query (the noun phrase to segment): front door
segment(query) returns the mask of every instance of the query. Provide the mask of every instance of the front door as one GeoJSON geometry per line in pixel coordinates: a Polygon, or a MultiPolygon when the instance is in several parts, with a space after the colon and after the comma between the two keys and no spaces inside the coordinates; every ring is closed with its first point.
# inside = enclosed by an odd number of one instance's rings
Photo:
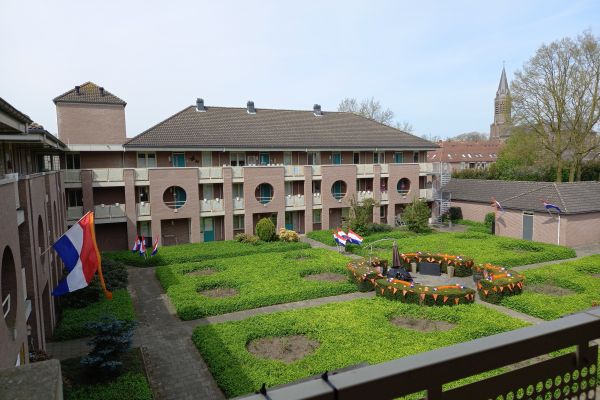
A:
{"type": "Polygon", "coordinates": [[[173,167],[185,167],[185,157],[184,153],[173,153],[172,156],[172,163],[173,167]]]}
{"type": "Polygon", "coordinates": [[[214,223],[213,218],[205,218],[203,219],[203,223],[204,241],[207,242],[213,241],[215,240],[214,227],[214,223]]]}
{"type": "Polygon", "coordinates": [[[522,238],[525,240],[533,240],[533,213],[525,212],[523,214],[523,227],[522,238]]]}
{"type": "Polygon", "coordinates": [[[332,154],[332,164],[341,164],[342,160],[341,153],[337,152],[333,153],[332,154]]]}

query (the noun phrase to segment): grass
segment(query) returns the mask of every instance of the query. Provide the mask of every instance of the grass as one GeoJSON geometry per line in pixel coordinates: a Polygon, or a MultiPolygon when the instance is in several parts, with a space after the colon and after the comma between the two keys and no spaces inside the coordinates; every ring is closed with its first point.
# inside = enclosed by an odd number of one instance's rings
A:
{"type": "Polygon", "coordinates": [[[524,290],[521,295],[505,298],[501,301],[501,305],[505,306],[542,319],[549,320],[555,319],[565,315],[577,312],[600,305],[600,255],[595,255],[576,260],[542,267],[524,271],[526,278],[524,290]],[[535,293],[526,289],[533,284],[547,284],[573,290],[573,294],[559,297],[541,293],[535,293]]]}
{"type": "Polygon", "coordinates": [[[308,275],[325,272],[332,272],[347,275],[345,266],[349,262],[347,257],[325,249],[307,249],[294,251],[252,255],[211,260],[202,262],[194,262],[158,267],[156,272],[157,276],[177,310],[177,314],[184,320],[194,319],[236,311],[321,297],[337,295],[357,291],[356,285],[347,280],[342,282],[310,281],[303,278],[308,275]],[[235,288],[238,292],[237,296],[219,298],[212,298],[201,295],[197,292],[214,288],[235,288]],[[206,276],[193,276],[186,273],[204,269],[213,269],[214,274],[206,276]]]}
{"type": "Polygon", "coordinates": [[[220,387],[228,397],[240,395],[257,390],[263,383],[272,386],[294,381],[301,378],[366,362],[374,364],[526,326],[524,322],[479,305],[461,305],[454,307],[422,307],[377,298],[363,299],[259,316],[240,321],[197,327],[194,332],[193,340],[220,387]],[[311,354],[291,364],[254,357],[245,347],[253,339],[294,334],[305,335],[319,342],[320,346],[311,354]],[[457,325],[452,330],[425,333],[396,327],[389,322],[390,318],[400,315],[446,321],[457,325]]]}
{"type": "Polygon", "coordinates": [[[124,368],[124,373],[120,376],[113,380],[99,382],[94,380],[93,376],[86,375],[78,357],[65,360],[61,362],[61,368],[64,379],[64,400],[153,400],[152,392],[145,375],[143,363],[139,349],[134,349],[123,356],[124,368]]]}
{"type": "Polygon", "coordinates": [[[126,250],[110,252],[104,252],[103,256],[113,260],[122,262],[128,265],[141,267],[152,266],[157,266],[196,261],[201,261],[218,258],[222,258],[261,253],[273,252],[273,253],[306,248],[310,247],[308,244],[299,242],[260,242],[253,244],[232,241],[220,241],[201,243],[192,243],[174,246],[161,247],[157,255],[153,257],[141,257],[136,253],[126,250]]]}
{"type": "Polygon", "coordinates": [[[82,308],[66,308],[62,310],[62,315],[59,323],[56,328],[53,336],[53,340],[66,340],[89,336],[93,333],[85,327],[85,323],[98,321],[104,315],[114,315],[117,319],[132,320],[135,318],[132,302],[129,294],[126,289],[113,290],[113,300],[108,300],[103,297],[99,301],[82,308]]]}
{"type": "MultiPolygon", "coordinates": [[[[575,257],[575,251],[567,247],[497,236],[475,231],[470,231],[459,233],[440,233],[416,234],[403,230],[396,230],[389,232],[385,232],[368,235],[361,246],[348,245],[346,250],[368,258],[369,250],[368,244],[380,239],[387,238],[397,239],[400,252],[424,252],[443,253],[473,258],[476,263],[490,263],[505,267],[510,267],[541,262],[575,257]]],[[[392,256],[391,249],[394,241],[383,241],[373,245],[373,255],[390,260],[392,256]]],[[[315,231],[308,233],[309,237],[329,245],[333,245],[331,231],[315,231]]]]}

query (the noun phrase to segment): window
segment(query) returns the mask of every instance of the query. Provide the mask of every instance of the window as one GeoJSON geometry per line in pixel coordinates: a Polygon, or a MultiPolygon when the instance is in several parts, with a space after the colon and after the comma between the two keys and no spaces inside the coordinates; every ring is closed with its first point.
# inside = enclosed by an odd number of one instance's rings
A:
{"type": "Polygon", "coordinates": [[[322,209],[316,209],[314,210],[313,211],[313,223],[318,224],[322,223],[321,222],[322,209]]]}
{"type": "Polygon", "coordinates": [[[373,163],[376,164],[384,164],[385,162],[385,153],[383,152],[374,152],[373,155],[373,163]]]}
{"type": "Polygon", "coordinates": [[[342,157],[340,152],[333,152],[331,157],[332,161],[332,164],[336,164],[335,165],[343,163],[342,162],[342,157]]]}
{"type": "Polygon", "coordinates": [[[137,161],[137,167],[140,168],[151,168],[156,167],[156,154],[154,153],[146,153],[138,152],[137,161]]]}
{"type": "Polygon", "coordinates": [[[43,157],[41,169],[43,171],[50,171],[52,170],[52,166],[51,157],[50,155],[44,155],[43,157]]]}
{"type": "Polygon", "coordinates": [[[291,165],[293,164],[292,159],[292,152],[284,152],[283,159],[284,166],[285,165],[291,165]]]}
{"type": "Polygon", "coordinates": [[[259,153],[259,164],[262,165],[269,165],[270,163],[270,154],[268,153],[259,153]]]}
{"type": "Polygon", "coordinates": [[[234,152],[230,153],[230,165],[233,166],[245,166],[246,164],[246,156],[244,152],[234,152]]]}
{"type": "Polygon", "coordinates": [[[67,194],[67,207],[79,207],[83,206],[82,195],[82,191],[79,189],[68,189],[66,190],[67,194]]]}
{"type": "Polygon", "coordinates": [[[394,155],[394,163],[399,164],[403,163],[403,153],[401,152],[395,152],[394,155]]]}
{"type": "Polygon", "coordinates": [[[77,153],[68,153],[66,156],[66,168],[69,169],[80,169],[80,155],[77,153]]]}
{"type": "Polygon", "coordinates": [[[137,188],[138,192],[138,196],[139,202],[149,202],[149,186],[138,186],[137,188]]]}
{"type": "Polygon", "coordinates": [[[264,205],[270,203],[273,198],[274,191],[273,186],[267,183],[261,183],[263,184],[258,185],[256,189],[255,190],[255,197],[258,202],[264,205]]]}
{"type": "Polygon", "coordinates": [[[387,206],[380,206],[380,217],[381,219],[385,219],[387,216],[387,206]]]}
{"type": "Polygon", "coordinates": [[[405,196],[410,190],[410,180],[406,178],[403,178],[398,181],[397,186],[397,192],[402,195],[405,196]]]}
{"type": "Polygon", "coordinates": [[[212,166],[212,153],[208,151],[203,151],[202,154],[202,167],[208,167],[212,166]]]}
{"type": "Polygon", "coordinates": [[[245,224],[244,215],[234,215],[233,218],[233,227],[234,231],[241,230],[243,231],[245,228],[245,224]]]}
{"type": "Polygon", "coordinates": [[[413,162],[415,163],[419,163],[419,153],[417,152],[413,152],[413,162]]]}
{"type": "Polygon", "coordinates": [[[343,180],[339,180],[335,182],[334,182],[331,188],[331,192],[333,197],[337,200],[340,201],[346,196],[347,188],[346,184],[343,180]]]}
{"type": "Polygon", "coordinates": [[[320,157],[320,152],[309,152],[308,155],[308,165],[320,165],[321,162],[320,157]]]}
{"type": "Polygon", "coordinates": [[[313,181],[312,184],[312,190],[313,194],[320,194],[321,192],[321,181],[313,181]]]}
{"type": "Polygon", "coordinates": [[[185,153],[173,153],[171,158],[173,167],[185,167],[185,153]]]}
{"type": "Polygon", "coordinates": [[[57,171],[58,171],[61,169],[60,164],[60,156],[58,155],[54,155],[52,159],[52,170],[57,171]]]}
{"type": "Polygon", "coordinates": [[[240,198],[240,199],[244,197],[243,188],[243,184],[241,183],[234,183],[232,186],[232,194],[234,199],[236,198],[240,198]]]}
{"type": "Polygon", "coordinates": [[[353,155],[353,163],[356,164],[360,164],[360,152],[354,152],[353,155]]]}

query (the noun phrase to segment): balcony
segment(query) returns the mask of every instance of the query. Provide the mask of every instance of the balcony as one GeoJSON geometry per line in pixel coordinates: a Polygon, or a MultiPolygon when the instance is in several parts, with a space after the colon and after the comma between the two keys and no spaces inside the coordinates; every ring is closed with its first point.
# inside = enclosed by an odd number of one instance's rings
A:
{"type": "Polygon", "coordinates": [[[311,166],[312,171],[312,175],[315,176],[319,176],[319,178],[322,174],[321,166],[319,165],[315,165],[311,166]]]}
{"type": "Polygon", "coordinates": [[[232,178],[235,179],[243,179],[244,175],[243,170],[244,172],[243,167],[237,166],[233,166],[235,167],[231,167],[232,171],[232,178]]]}
{"type": "Polygon", "coordinates": [[[357,194],[357,198],[358,202],[361,202],[365,200],[366,199],[373,199],[373,192],[369,190],[370,191],[358,191],[357,194]]]}
{"type": "Polygon", "coordinates": [[[92,179],[95,184],[99,186],[118,186],[123,184],[123,168],[105,168],[103,169],[92,169],[92,179]]]}
{"type": "Polygon", "coordinates": [[[304,177],[304,168],[303,166],[295,165],[287,165],[283,168],[285,168],[285,178],[295,179],[303,179],[304,177]]]}
{"type": "Polygon", "coordinates": [[[114,204],[102,204],[94,206],[94,211],[95,219],[97,223],[121,222],[125,222],[125,204],[116,203],[114,204]]]}
{"type": "Polygon", "coordinates": [[[199,181],[222,180],[223,178],[223,168],[221,167],[200,167],[198,168],[199,174],[199,181]]]}
{"type": "Polygon", "coordinates": [[[233,201],[233,209],[236,210],[243,210],[244,208],[244,198],[242,197],[235,197],[233,201]]]}
{"type": "Polygon", "coordinates": [[[137,181],[148,181],[148,169],[146,168],[135,168],[134,171],[134,179],[137,181]]]}
{"type": "Polygon", "coordinates": [[[381,201],[383,201],[388,202],[389,200],[388,191],[386,190],[382,190],[381,193],[381,201]]]}
{"type": "Polygon", "coordinates": [[[13,209],[19,209],[20,207],[20,203],[18,187],[17,180],[18,182],[18,174],[14,173],[15,174],[7,174],[2,178],[0,180],[0,185],[12,185],[14,190],[14,194],[15,208],[13,209]]]}
{"type": "Polygon", "coordinates": [[[83,215],[83,207],[81,206],[75,206],[71,207],[67,207],[67,219],[70,220],[79,220],[83,215]]]}
{"type": "Polygon", "coordinates": [[[372,177],[374,173],[374,165],[372,164],[357,164],[357,175],[364,177],[364,176],[368,176],[372,177]]]}
{"type": "Polygon", "coordinates": [[[433,190],[430,188],[426,189],[419,189],[419,196],[421,199],[432,200],[433,198],[433,190]]]}
{"type": "Polygon", "coordinates": [[[136,212],[138,217],[149,216],[151,215],[151,206],[149,202],[141,202],[136,204],[136,212]]]}
{"type": "Polygon", "coordinates": [[[210,213],[219,212],[223,212],[223,200],[218,198],[214,199],[206,199],[200,200],[200,212],[203,213],[209,212],[210,213]]]}
{"type": "Polygon", "coordinates": [[[65,170],[65,183],[80,183],[81,181],[80,174],[80,170],[78,169],[69,169],[65,170]]]}
{"type": "Polygon", "coordinates": [[[285,206],[288,207],[295,208],[300,207],[304,207],[305,203],[304,195],[302,194],[293,195],[291,194],[287,194],[285,198],[285,206]]]}

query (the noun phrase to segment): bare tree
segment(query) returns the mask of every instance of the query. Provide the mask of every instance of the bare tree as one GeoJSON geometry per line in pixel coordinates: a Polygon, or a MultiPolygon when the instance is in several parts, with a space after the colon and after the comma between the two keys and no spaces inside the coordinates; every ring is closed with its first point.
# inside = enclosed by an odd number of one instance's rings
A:
{"type": "Polygon", "coordinates": [[[461,134],[455,136],[447,139],[449,141],[461,141],[478,142],[487,141],[488,139],[488,135],[480,132],[472,131],[474,132],[468,132],[461,134]]]}
{"type": "Polygon", "coordinates": [[[359,103],[356,98],[346,98],[342,100],[338,106],[338,111],[345,112],[351,112],[387,125],[396,127],[398,129],[408,132],[412,132],[413,129],[411,124],[405,121],[394,123],[394,112],[388,108],[384,109],[380,102],[372,97],[361,100],[359,103]]]}
{"type": "Polygon", "coordinates": [[[575,41],[567,37],[540,47],[535,54],[524,66],[522,71],[517,71],[511,87],[515,123],[536,134],[542,147],[551,155],[556,172],[556,181],[561,182],[567,156],[573,160],[574,172],[578,169],[582,159],[597,147],[593,128],[598,122],[598,84],[599,78],[598,39],[586,32],[575,41]]]}

